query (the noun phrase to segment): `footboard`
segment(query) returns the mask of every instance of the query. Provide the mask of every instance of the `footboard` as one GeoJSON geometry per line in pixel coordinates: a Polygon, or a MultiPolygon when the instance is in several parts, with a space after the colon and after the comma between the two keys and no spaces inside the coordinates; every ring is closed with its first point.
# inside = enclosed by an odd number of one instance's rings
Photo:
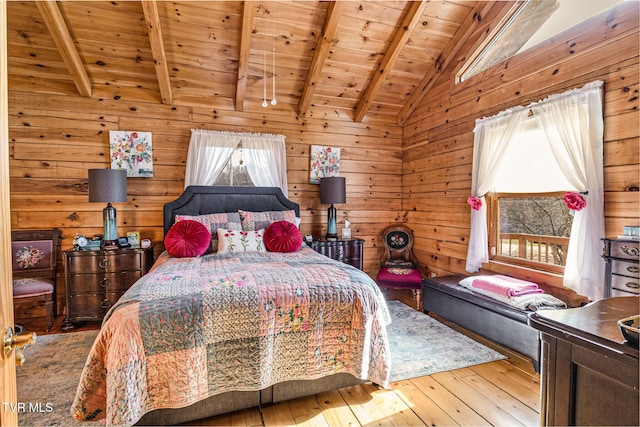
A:
{"type": "Polygon", "coordinates": [[[457,285],[465,276],[451,275],[424,279],[423,288],[423,308],[426,313],[431,312],[522,354],[531,358],[535,371],[539,373],[540,347],[539,332],[527,324],[528,312],[510,306],[504,303],[474,292],[457,285]]]}

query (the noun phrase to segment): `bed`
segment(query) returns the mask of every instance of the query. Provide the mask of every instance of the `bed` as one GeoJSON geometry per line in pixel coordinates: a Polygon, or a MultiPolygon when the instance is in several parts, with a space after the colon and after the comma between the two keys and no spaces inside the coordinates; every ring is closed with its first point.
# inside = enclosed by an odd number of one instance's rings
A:
{"type": "MultiPolygon", "coordinates": [[[[355,267],[332,260],[303,245],[293,252],[231,252],[206,254],[196,257],[172,257],[163,251],[149,273],[136,282],[107,314],[86,362],[71,411],[75,418],[82,420],[106,419],[106,425],[148,424],[153,425],[176,424],[245,408],[264,405],[369,381],[388,388],[390,354],[386,330],[390,317],[383,296],[371,278],[355,267]]],[[[242,212],[246,220],[255,211],[254,219],[270,213],[274,215],[294,213],[299,218],[299,206],[286,198],[278,188],[189,186],[178,199],[164,206],[164,231],[167,236],[175,222],[186,217],[242,212]]]]}

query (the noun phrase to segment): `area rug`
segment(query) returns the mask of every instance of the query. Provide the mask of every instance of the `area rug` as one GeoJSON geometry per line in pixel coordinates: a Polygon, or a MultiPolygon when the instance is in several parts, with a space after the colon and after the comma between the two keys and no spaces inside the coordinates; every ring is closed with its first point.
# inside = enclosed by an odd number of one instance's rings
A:
{"type": "MultiPolygon", "coordinates": [[[[26,351],[26,364],[17,368],[18,402],[24,403],[24,410],[18,413],[19,426],[98,426],[100,422],[77,422],[71,416],[70,409],[85,361],[98,330],[77,332],[39,336],[37,344],[26,351]]],[[[398,301],[388,301],[392,322],[388,329],[392,359],[391,381],[396,381],[474,365],[506,358],[504,356],[444,325],[431,317],[413,309],[398,301]]]]}
{"type": "Polygon", "coordinates": [[[102,424],[98,421],[94,422],[78,422],[70,415],[70,410],[83,367],[98,330],[92,330],[59,334],[54,334],[38,336],[36,344],[25,350],[25,365],[16,367],[17,375],[17,391],[18,403],[24,404],[23,409],[18,411],[18,422],[20,426],[97,426],[102,424]]]}
{"type": "Polygon", "coordinates": [[[392,360],[391,381],[398,381],[476,365],[507,358],[505,356],[452,329],[433,318],[396,300],[387,302],[392,319],[392,322],[388,329],[392,360]]]}

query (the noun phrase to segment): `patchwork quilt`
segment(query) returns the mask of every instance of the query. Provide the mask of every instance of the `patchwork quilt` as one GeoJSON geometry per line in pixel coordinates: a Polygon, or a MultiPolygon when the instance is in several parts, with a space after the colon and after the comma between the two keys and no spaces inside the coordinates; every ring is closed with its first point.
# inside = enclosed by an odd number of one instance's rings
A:
{"type": "Polygon", "coordinates": [[[71,411],[77,420],[105,419],[107,425],[132,425],[144,414],[154,409],[184,407],[211,396],[230,391],[259,390],[284,381],[305,379],[310,380],[341,372],[388,387],[390,368],[390,354],[386,329],[391,320],[383,297],[373,280],[362,271],[319,254],[304,245],[299,251],[291,253],[266,252],[215,254],[192,258],[173,258],[163,253],[152,270],[129,289],[107,315],[86,362],[71,411]]]}

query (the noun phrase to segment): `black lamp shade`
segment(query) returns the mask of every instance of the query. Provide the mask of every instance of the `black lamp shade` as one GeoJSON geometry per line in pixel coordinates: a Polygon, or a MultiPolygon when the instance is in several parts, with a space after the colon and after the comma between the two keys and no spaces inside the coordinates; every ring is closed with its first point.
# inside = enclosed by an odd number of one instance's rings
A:
{"type": "Polygon", "coordinates": [[[346,186],[344,177],[326,177],[320,179],[320,198],[322,204],[346,203],[346,186]]]}
{"type": "Polygon", "coordinates": [[[127,197],[126,185],[127,175],[126,170],[111,169],[88,169],[89,183],[89,202],[127,202],[127,197]]]}

